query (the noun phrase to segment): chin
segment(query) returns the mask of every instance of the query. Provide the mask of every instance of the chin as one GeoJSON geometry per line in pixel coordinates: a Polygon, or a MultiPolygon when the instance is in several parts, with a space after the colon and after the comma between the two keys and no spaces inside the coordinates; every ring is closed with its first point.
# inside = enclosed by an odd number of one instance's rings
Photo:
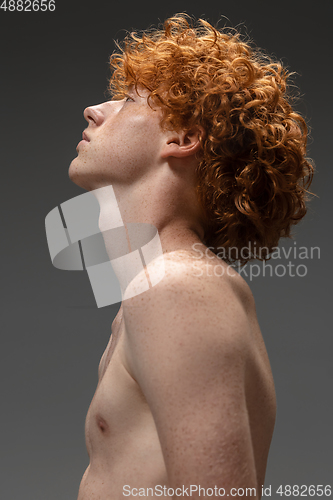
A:
{"type": "Polygon", "coordinates": [[[75,165],[75,158],[70,165],[68,173],[70,180],[77,185],[82,188],[89,191],[93,189],[90,185],[88,177],[76,163],[75,165]]]}

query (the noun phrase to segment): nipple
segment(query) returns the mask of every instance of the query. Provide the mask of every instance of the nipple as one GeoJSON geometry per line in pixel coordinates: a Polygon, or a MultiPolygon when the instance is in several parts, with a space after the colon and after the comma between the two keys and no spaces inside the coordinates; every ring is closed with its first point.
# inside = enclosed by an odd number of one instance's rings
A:
{"type": "Polygon", "coordinates": [[[106,422],[101,416],[97,416],[97,425],[100,430],[104,433],[107,431],[108,427],[106,422]]]}

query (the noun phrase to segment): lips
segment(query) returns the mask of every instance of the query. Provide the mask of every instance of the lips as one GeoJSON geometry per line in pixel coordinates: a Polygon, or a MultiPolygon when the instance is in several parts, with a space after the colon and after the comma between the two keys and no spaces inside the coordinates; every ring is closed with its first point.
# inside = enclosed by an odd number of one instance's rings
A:
{"type": "Polygon", "coordinates": [[[85,132],[83,132],[82,135],[82,139],[79,143],[76,148],[77,151],[79,151],[79,147],[85,143],[89,143],[90,141],[89,137],[87,136],[85,132]]]}
{"type": "Polygon", "coordinates": [[[88,142],[90,142],[90,140],[84,131],[82,134],[82,140],[84,140],[88,142]]]}

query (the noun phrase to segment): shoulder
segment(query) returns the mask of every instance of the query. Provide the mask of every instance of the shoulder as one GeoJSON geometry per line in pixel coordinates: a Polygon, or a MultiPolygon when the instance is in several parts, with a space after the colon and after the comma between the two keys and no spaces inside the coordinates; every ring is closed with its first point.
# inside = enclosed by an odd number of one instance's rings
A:
{"type": "Polygon", "coordinates": [[[229,266],[218,257],[198,259],[193,253],[180,251],[164,255],[162,259],[157,259],[150,269],[151,273],[161,274],[161,267],[165,276],[156,284],[143,293],[140,293],[140,283],[146,277],[142,274],[131,284],[132,290],[132,297],[124,301],[123,305],[125,322],[129,330],[129,336],[138,339],[144,334],[145,341],[152,341],[152,337],[159,338],[168,330],[168,338],[172,341],[181,339],[195,345],[204,339],[206,345],[214,346],[228,343],[234,345],[247,342],[249,326],[248,316],[254,308],[254,302],[252,294],[246,282],[229,266]]]}
{"type": "Polygon", "coordinates": [[[185,300],[194,296],[201,301],[224,301],[229,300],[240,305],[246,309],[250,309],[254,304],[253,296],[249,287],[245,281],[234,269],[214,254],[201,256],[192,251],[175,251],[164,255],[156,259],[132,281],[125,295],[125,302],[129,307],[140,304],[144,306],[161,298],[181,298],[185,300]],[[148,275],[149,286],[144,286],[147,282],[148,275]]]}

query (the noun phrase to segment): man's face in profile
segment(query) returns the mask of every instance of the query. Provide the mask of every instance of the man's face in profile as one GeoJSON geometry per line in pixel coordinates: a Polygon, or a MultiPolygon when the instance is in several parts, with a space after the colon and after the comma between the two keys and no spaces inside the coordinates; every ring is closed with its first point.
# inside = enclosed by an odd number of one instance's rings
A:
{"type": "Polygon", "coordinates": [[[89,124],[83,135],[84,140],[79,143],[77,147],[78,156],[72,161],[69,171],[69,175],[72,181],[87,190],[95,189],[112,184],[119,184],[123,185],[132,184],[138,180],[155,165],[158,161],[165,134],[160,128],[161,114],[160,109],[152,109],[147,102],[147,92],[139,89],[140,95],[131,87],[128,94],[124,99],[116,101],[107,101],[101,104],[86,108],[83,115],[89,124]]]}

